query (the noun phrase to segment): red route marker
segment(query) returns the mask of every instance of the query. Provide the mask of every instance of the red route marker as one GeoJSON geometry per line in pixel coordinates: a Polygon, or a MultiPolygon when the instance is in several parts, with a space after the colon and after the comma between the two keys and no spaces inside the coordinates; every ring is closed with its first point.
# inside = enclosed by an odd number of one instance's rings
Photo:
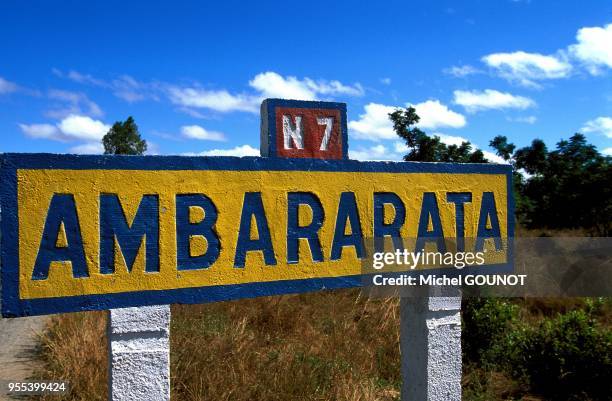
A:
{"type": "Polygon", "coordinates": [[[333,109],[311,109],[276,107],[276,127],[277,131],[276,144],[278,150],[277,157],[300,158],[342,159],[342,141],[340,133],[340,111],[333,109]],[[302,147],[289,133],[295,133],[299,130],[301,131],[302,147]]]}
{"type": "Polygon", "coordinates": [[[331,160],[339,160],[348,159],[346,108],[345,103],[288,100],[278,99],[266,99],[262,105],[261,148],[261,154],[265,157],[300,158],[309,158],[331,160]]]}

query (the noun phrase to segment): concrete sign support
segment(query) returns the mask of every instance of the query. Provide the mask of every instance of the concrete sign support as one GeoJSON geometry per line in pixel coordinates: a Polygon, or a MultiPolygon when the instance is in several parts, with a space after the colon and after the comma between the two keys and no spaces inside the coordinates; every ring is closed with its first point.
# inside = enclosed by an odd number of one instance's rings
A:
{"type": "Polygon", "coordinates": [[[114,401],[130,400],[135,401],[170,401],[170,349],[169,345],[170,325],[170,305],[112,309],[109,313],[108,328],[109,358],[109,400],[114,401]]]}
{"type": "Polygon", "coordinates": [[[406,297],[400,299],[400,337],[402,382],[401,395],[401,401],[461,401],[461,378],[462,370],[461,347],[461,319],[460,314],[461,296],[432,296],[430,297],[406,297]]]}

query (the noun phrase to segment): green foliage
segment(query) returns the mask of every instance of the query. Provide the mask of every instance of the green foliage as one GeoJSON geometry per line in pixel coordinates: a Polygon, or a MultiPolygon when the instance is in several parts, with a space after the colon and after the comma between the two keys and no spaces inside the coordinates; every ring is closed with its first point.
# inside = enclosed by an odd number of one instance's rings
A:
{"type": "Polygon", "coordinates": [[[507,142],[507,138],[504,136],[497,136],[492,140],[490,142],[490,146],[495,149],[498,155],[507,161],[510,160],[515,149],[515,145],[507,142]]]}
{"type": "Polygon", "coordinates": [[[610,236],[612,232],[612,158],[600,154],[595,147],[587,142],[584,135],[576,133],[568,140],[561,140],[553,151],[549,151],[543,141],[537,139],[529,146],[514,151],[515,147],[503,136],[495,137],[490,143],[500,156],[510,161],[514,168],[514,175],[516,210],[519,220],[529,228],[576,229],[580,228],[589,230],[600,236],[610,236]],[[526,172],[529,176],[525,178],[520,171],[526,172]]]}
{"type": "Polygon", "coordinates": [[[403,157],[405,161],[451,162],[466,163],[485,163],[487,162],[481,150],[473,150],[472,145],[468,142],[462,142],[460,146],[454,145],[447,145],[441,142],[440,137],[436,136],[431,137],[426,134],[415,126],[420,119],[413,107],[409,107],[404,110],[398,109],[388,115],[393,123],[395,132],[404,140],[409,148],[409,153],[403,157]]]}
{"type": "MultiPolygon", "coordinates": [[[[498,136],[492,139],[489,144],[499,156],[510,163],[514,167],[513,177],[514,193],[517,217],[521,223],[529,228],[574,229],[586,229],[599,236],[612,236],[612,157],[601,155],[593,145],[588,143],[584,135],[577,133],[568,139],[558,142],[555,150],[550,151],[542,140],[538,139],[533,140],[531,145],[519,149],[504,136],[498,136]]],[[[408,153],[404,156],[404,161],[450,162],[469,163],[487,163],[481,150],[473,150],[473,146],[468,142],[462,142],[460,146],[443,144],[438,136],[429,136],[417,127],[420,118],[412,106],[405,109],[398,109],[389,114],[395,131],[405,142],[409,149],[408,153]]]]}
{"type": "Polygon", "coordinates": [[[587,301],[585,308],[552,317],[543,318],[539,324],[529,325],[518,317],[518,306],[507,300],[493,299],[466,299],[462,307],[463,328],[462,339],[464,359],[467,363],[480,365],[492,370],[502,371],[525,385],[531,392],[539,394],[549,400],[608,400],[612,390],[612,331],[607,327],[601,325],[595,318],[605,306],[600,301],[587,301]]]}
{"type": "Polygon", "coordinates": [[[524,327],[509,334],[504,349],[506,365],[512,375],[526,381],[532,390],[552,400],[608,400],[612,389],[612,332],[598,325],[586,311],[576,310],[552,319],[545,319],[539,326],[532,328],[524,327]]]}
{"type": "Polygon", "coordinates": [[[462,351],[464,355],[464,359],[468,361],[489,363],[495,361],[496,355],[492,354],[497,350],[498,345],[505,337],[507,333],[517,321],[518,315],[518,308],[515,304],[496,298],[464,298],[462,305],[462,351]]]}
{"type": "Polygon", "coordinates": [[[106,135],[103,137],[102,142],[105,150],[104,154],[127,155],[141,155],[146,151],[147,147],[146,141],[142,139],[139,133],[138,128],[133,118],[130,115],[125,122],[116,121],[106,135]]]}

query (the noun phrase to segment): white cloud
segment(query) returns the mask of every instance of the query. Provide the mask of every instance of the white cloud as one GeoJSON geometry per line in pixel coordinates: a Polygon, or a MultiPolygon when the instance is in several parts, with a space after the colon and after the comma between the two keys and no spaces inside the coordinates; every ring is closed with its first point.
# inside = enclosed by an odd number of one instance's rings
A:
{"type": "Polygon", "coordinates": [[[440,133],[435,133],[431,135],[433,136],[434,135],[439,137],[441,142],[447,145],[454,145],[459,146],[464,142],[469,142],[467,139],[459,136],[453,136],[440,133]]]}
{"type": "Polygon", "coordinates": [[[54,68],[52,70],[54,74],[61,78],[65,78],[77,83],[100,87],[111,90],[115,96],[129,103],[150,99],[157,101],[159,100],[158,94],[162,89],[160,84],[156,82],[151,82],[147,83],[138,81],[129,75],[124,74],[115,79],[108,81],[97,78],[89,74],[85,74],[72,70],[66,73],[54,68]]]}
{"type": "Polygon", "coordinates": [[[609,138],[612,138],[612,117],[599,117],[592,120],[586,122],[584,126],[581,129],[582,132],[587,133],[599,133],[605,135],[609,138]]]}
{"type": "Polygon", "coordinates": [[[535,102],[531,99],[526,97],[518,96],[512,94],[490,89],[482,91],[468,91],[458,90],[454,91],[454,103],[463,106],[469,112],[475,112],[480,110],[495,109],[505,109],[509,108],[520,109],[526,109],[535,106],[535,102]]]}
{"type": "Polygon", "coordinates": [[[506,161],[501,157],[494,153],[489,151],[483,150],[483,155],[484,153],[485,158],[491,162],[499,164],[508,164],[508,162],[506,161]]]}
{"type": "Polygon", "coordinates": [[[103,80],[95,78],[89,74],[83,74],[77,71],[71,70],[66,73],[56,68],[53,68],[52,71],[55,75],[61,78],[66,78],[75,82],[83,84],[88,84],[96,86],[108,86],[108,84],[103,80]]]}
{"type": "MultiPolygon", "coordinates": [[[[395,141],[391,150],[383,145],[378,145],[367,148],[362,147],[357,150],[353,150],[349,149],[349,156],[351,159],[364,160],[379,160],[383,161],[387,160],[396,161],[402,161],[404,155],[408,153],[410,149],[406,144],[400,141],[395,141]]],[[[459,146],[464,142],[469,142],[469,140],[463,137],[447,135],[442,133],[433,133],[432,136],[434,135],[439,137],[441,142],[447,145],[454,145],[459,146]]],[[[508,163],[499,156],[492,152],[484,150],[483,153],[486,159],[493,163],[504,164],[508,163]]],[[[478,145],[471,143],[473,150],[479,149],[478,145]]]]}
{"type": "MultiPolygon", "coordinates": [[[[549,55],[522,51],[494,53],[484,56],[481,60],[495,71],[499,76],[522,85],[536,88],[540,87],[539,81],[570,77],[574,68],[570,62],[578,61],[593,75],[601,74],[605,69],[612,68],[612,23],[603,26],[585,27],[578,30],[576,34],[576,43],[549,55]]],[[[453,67],[444,71],[450,74],[460,76],[464,71],[459,67],[453,67]]],[[[470,69],[466,69],[465,73],[470,73],[470,69]]]]}
{"type": "Polygon", "coordinates": [[[240,157],[247,156],[260,156],[260,152],[259,149],[254,148],[249,145],[242,145],[229,149],[214,149],[205,151],[195,154],[190,154],[188,155],[211,156],[236,156],[240,157]]]}
{"type": "MultiPolygon", "coordinates": [[[[352,159],[365,161],[369,160],[376,161],[402,161],[404,155],[408,153],[409,149],[406,144],[398,141],[393,143],[393,147],[389,148],[381,144],[367,148],[361,147],[356,150],[349,149],[349,158],[352,159]]],[[[452,136],[439,133],[434,133],[433,135],[440,137],[441,142],[447,145],[455,145],[460,146],[462,142],[468,142],[468,140],[459,136],[452,136]]],[[[507,164],[507,162],[494,153],[487,151],[483,151],[485,158],[491,162],[501,164],[507,164]]],[[[472,146],[474,150],[478,149],[478,146],[472,143],[472,146]]]]}
{"type": "Polygon", "coordinates": [[[351,85],[344,84],[337,80],[315,80],[307,77],[300,79],[293,76],[283,76],[273,71],[261,72],[247,83],[252,90],[239,93],[233,93],[225,89],[206,89],[197,84],[189,85],[177,85],[157,81],[147,82],[139,81],[128,75],[122,75],[115,79],[109,80],[104,80],[72,70],[66,73],[54,68],[53,73],[58,76],[78,83],[91,85],[111,90],[115,96],[131,103],[148,99],[158,101],[163,95],[178,106],[178,110],[193,114],[197,113],[194,108],[208,109],[218,112],[229,112],[238,111],[254,113],[258,113],[261,101],[265,98],[284,98],[306,100],[315,100],[338,96],[361,96],[365,93],[363,87],[358,83],[351,85]]]}
{"type": "Polygon", "coordinates": [[[200,88],[182,88],[173,86],[168,88],[169,99],[174,103],[182,106],[200,108],[207,108],[219,112],[242,111],[255,113],[259,112],[259,107],[260,99],[252,96],[242,94],[234,95],[225,90],[208,90],[200,88]]]}
{"type": "Polygon", "coordinates": [[[224,141],[227,139],[223,133],[215,131],[210,131],[200,126],[196,125],[192,125],[188,126],[181,126],[181,133],[184,137],[192,139],[204,140],[217,141],[224,141]]]}
{"type": "Polygon", "coordinates": [[[176,110],[184,113],[194,118],[201,119],[206,119],[207,117],[206,115],[196,110],[192,109],[188,107],[178,107],[176,110]]]}
{"type": "Polygon", "coordinates": [[[365,161],[397,161],[402,160],[402,155],[389,149],[383,145],[377,145],[367,148],[361,147],[357,150],[349,149],[349,158],[351,159],[365,161]]]}
{"type": "Polygon", "coordinates": [[[58,128],[66,135],[75,139],[96,140],[100,140],[108,132],[111,127],[98,120],[94,120],[88,116],[70,115],[64,119],[58,124],[58,128]]]}
{"type": "Polygon", "coordinates": [[[167,86],[167,93],[172,102],[178,105],[189,108],[205,108],[220,112],[244,111],[258,114],[261,101],[265,98],[283,98],[303,100],[315,100],[323,96],[336,96],[340,95],[353,96],[362,96],[364,91],[360,84],[356,84],[351,86],[345,85],[336,80],[329,81],[325,80],[315,80],[308,78],[301,80],[292,76],[284,77],[277,73],[271,71],[258,74],[249,82],[249,86],[257,91],[252,94],[233,94],[226,90],[209,90],[198,87],[189,87],[167,86]]]}
{"type": "Polygon", "coordinates": [[[415,109],[417,114],[420,118],[418,125],[420,128],[429,129],[434,129],[442,127],[460,128],[466,125],[466,120],[464,116],[451,110],[445,105],[441,104],[439,100],[427,100],[427,101],[412,105],[415,109]]]}
{"type": "MultiPolygon", "coordinates": [[[[396,139],[397,135],[393,129],[393,125],[388,115],[400,107],[383,105],[375,103],[369,103],[364,108],[364,113],[359,115],[359,119],[348,122],[348,128],[351,129],[351,135],[356,138],[373,140],[392,139],[396,139]]],[[[405,104],[413,106],[420,118],[418,126],[424,129],[433,129],[441,127],[459,128],[465,126],[466,121],[464,116],[451,110],[445,105],[436,100],[429,100],[416,104],[405,104]]]]}
{"type": "Polygon", "coordinates": [[[535,87],[539,87],[536,81],[541,80],[565,78],[569,76],[572,70],[572,66],[566,61],[561,52],[557,55],[544,55],[537,53],[529,53],[522,51],[518,51],[510,53],[494,53],[483,57],[482,61],[495,70],[498,75],[510,81],[518,83],[525,86],[535,87]]]}
{"type": "Polygon", "coordinates": [[[57,136],[62,134],[56,126],[49,124],[29,124],[31,125],[23,124],[19,124],[20,129],[28,136],[33,138],[42,139],[56,139],[57,136]]]}
{"type": "Polygon", "coordinates": [[[76,71],[72,70],[65,76],[71,80],[80,83],[86,83],[97,86],[103,86],[107,85],[103,80],[97,79],[89,74],[82,74],[76,71]]]}
{"type": "Polygon", "coordinates": [[[569,53],[585,64],[590,73],[595,75],[601,73],[602,67],[607,68],[612,68],[612,23],[602,27],[585,27],[578,30],[576,37],[578,43],[569,46],[569,53]]]}
{"type": "Polygon", "coordinates": [[[393,129],[393,125],[389,118],[388,114],[391,113],[398,108],[375,103],[369,103],[364,108],[364,114],[359,115],[359,120],[349,122],[348,127],[351,131],[352,136],[356,138],[375,140],[386,139],[392,139],[397,138],[397,135],[393,129]]]}
{"type": "Polygon", "coordinates": [[[612,156],[612,147],[609,147],[604,149],[603,148],[602,153],[605,155],[612,156]]]}
{"type": "Polygon", "coordinates": [[[337,95],[360,96],[364,93],[363,88],[358,84],[351,86],[347,86],[336,80],[331,81],[321,80],[315,81],[307,77],[301,80],[293,76],[284,77],[275,72],[268,71],[263,73],[257,74],[249,83],[250,86],[258,91],[262,98],[280,98],[304,100],[314,100],[319,98],[319,95],[328,95],[332,96],[337,95]]]}
{"type": "Polygon", "coordinates": [[[325,95],[336,96],[340,95],[353,96],[363,96],[364,92],[363,87],[358,83],[351,86],[342,84],[342,83],[336,80],[329,81],[323,80],[315,81],[309,78],[305,78],[304,81],[309,88],[314,91],[318,99],[318,95],[325,95]]]}
{"type": "Polygon", "coordinates": [[[533,124],[537,121],[537,117],[532,115],[532,116],[507,117],[506,120],[512,122],[518,122],[522,123],[533,124]]]}
{"type": "Polygon", "coordinates": [[[154,130],[150,132],[152,133],[151,134],[157,137],[163,138],[163,139],[175,141],[179,141],[180,139],[177,134],[160,131],[154,130]]]}
{"type": "Polygon", "coordinates": [[[91,142],[71,147],[69,150],[70,153],[81,154],[100,154],[104,153],[104,148],[101,142],[100,141],[96,142],[91,142]]]}
{"type": "Polygon", "coordinates": [[[443,70],[444,73],[450,75],[457,77],[465,77],[465,76],[477,74],[483,72],[470,65],[463,65],[461,66],[453,66],[449,68],[443,70]]]}
{"type": "Polygon", "coordinates": [[[380,82],[385,85],[390,85],[392,81],[391,78],[385,77],[386,78],[382,78],[381,77],[380,82]]]}
{"type": "Polygon", "coordinates": [[[57,90],[53,89],[48,92],[48,98],[64,103],[61,105],[56,105],[45,113],[49,117],[60,119],[70,115],[76,115],[85,114],[94,117],[99,117],[104,114],[100,107],[94,102],[89,99],[85,94],[78,92],[74,92],[62,90],[57,90]]]}
{"type": "Polygon", "coordinates": [[[404,154],[408,152],[409,148],[405,143],[399,141],[395,141],[393,145],[394,149],[395,152],[404,154]]]}
{"type": "Polygon", "coordinates": [[[83,140],[89,142],[100,141],[110,128],[110,126],[86,116],[75,115],[71,115],[61,120],[57,125],[45,124],[19,124],[22,131],[28,136],[33,138],[54,140],[61,141],[68,141],[83,140]]]}
{"type": "Polygon", "coordinates": [[[147,150],[143,153],[146,155],[159,155],[160,153],[160,147],[155,143],[151,141],[147,141],[147,150]]]}
{"type": "Polygon", "coordinates": [[[15,83],[8,81],[0,76],[0,94],[4,94],[13,92],[17,91],[18,87],[15,83]]]}
{"type": "MultiPolygon", "coordinates": [[[[464,142],[470,142],[473,150],[480,149],[477,145],[467,139],[463,137],[457,136],[452,136],[440,133],[434,133],[433,135],[439,136],[441,142],[447,145],[453,145],[460,146],[464,142]]],[[[508,164],[505,160],[496,154],[492,152],[486,150],[482,150],[485,158],[491,162],[501,164],[508,164]]]]}
{"type": "Polygon", "coordinates": [[[114,91],[115,96],[119,98],[124,100],[129,103],[132,103],[144,100],[145,98],[146,97],[142,94],[135,91],[124,90],[114,91]]]}
{"type": "Polygon", "coordinates": [[[155,82],[147,83],[140,82],[128,75],[123,75],[116,79],[112,80],[111,85],[114,95],[119,98],[124,100],[129,103],[133,103],[147,99],[151,99],[157,101],[160,99],[157,93],[160,89],[159,85],[155,82]]]}
{"type": "Polygon", "coordinates": [[[289,76],[285,78],[274,72],[265,72],[256,75],[249,83],[249,85],[259,91],[263,97],[272,98],[282,98],[304,100],[314,100],[316,96],[315,91],[304,82],[299,80],[295,77],[289,76]]]}
{"type": "MultiPolygon", "coordinates": [[[[452,136],[444,134],[438,133],[434,133],[440,138],[441,142],[447,145],[453,145],[460,146],[464,142],[470,142],[469,140],[463,137],[457,136],[452,136]]],[[[508,164],[505,160],[496,154],[492,152],[486,150],[482,150],[485,158],[491,162],[501,164],[508,164]]],[[[471,142],[472,149],[475,150],[480,149],[477,145],[471,142]]]]}

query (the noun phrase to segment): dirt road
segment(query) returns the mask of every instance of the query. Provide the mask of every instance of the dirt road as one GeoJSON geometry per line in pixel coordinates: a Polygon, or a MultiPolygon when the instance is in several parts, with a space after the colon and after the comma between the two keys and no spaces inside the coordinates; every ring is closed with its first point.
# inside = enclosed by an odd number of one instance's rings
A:
{"type": "MultiPolygon", "coordinates": [[[[34,356],[37,334],[41,333],[48,318],[45,316],[30,317],[13,319],[0,319],[0,380],[23,380],[28,378],[36,364],[36,360],[34,356]]],[[[0,399],[5,399],[6,396],[0,393],[0,399]]]]}

